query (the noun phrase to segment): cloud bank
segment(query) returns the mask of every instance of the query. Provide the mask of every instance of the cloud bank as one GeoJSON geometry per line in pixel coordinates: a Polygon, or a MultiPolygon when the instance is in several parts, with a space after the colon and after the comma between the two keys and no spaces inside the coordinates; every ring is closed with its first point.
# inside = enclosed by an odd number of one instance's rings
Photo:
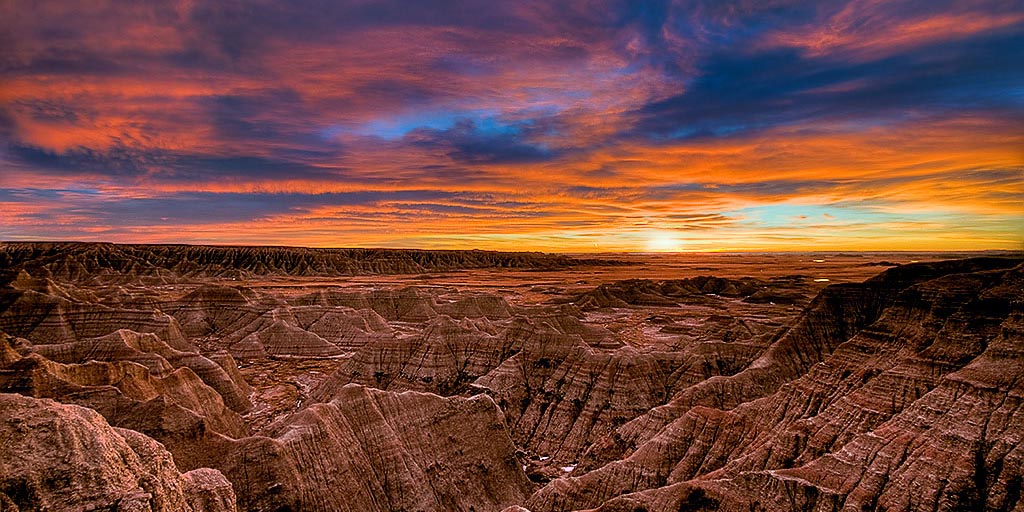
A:
{"type": "Polygon", "coordinates": [[[685,250],[935,249],[1020,248],[1024,237],[1024,15],[1024,6],[1014,1],[596,1],[434,2],[409,1],[101,3],[91,2],[0,2],[0,239],[64,239],[120,241],[612,251],[646,249],[652,237],[671,236],[685,250]]]}

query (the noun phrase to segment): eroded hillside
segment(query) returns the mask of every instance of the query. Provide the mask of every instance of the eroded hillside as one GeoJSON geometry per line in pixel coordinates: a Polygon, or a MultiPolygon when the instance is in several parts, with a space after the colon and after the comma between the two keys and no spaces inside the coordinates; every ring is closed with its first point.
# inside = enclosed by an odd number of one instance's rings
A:
{"type": "Polygon", "coordinates": [[[899,265],[856,258],[830,268],[840,285],[806,271],[825,259],[776,261],[773,273],[730,260],[702,272],[655,264],[521,253],[337,250],[76,244],[4,244],[0,304],[0,386],[5,449],[0,461],[0,503],[20,509],[94,507],[164,510],[500,510],[518,505],[534,512],[580,510],[1019,510],[1024,426],[1020,405],[1024,372],[1024,265],[1009,258],[979,258],[899,265]]]}

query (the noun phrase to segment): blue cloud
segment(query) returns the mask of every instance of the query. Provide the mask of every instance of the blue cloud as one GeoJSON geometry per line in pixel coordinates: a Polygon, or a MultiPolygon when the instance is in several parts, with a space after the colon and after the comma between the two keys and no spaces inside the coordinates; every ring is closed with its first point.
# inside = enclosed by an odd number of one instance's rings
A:
{"type": "Polygon", "coordinates": [[[444,129],[422,128],[409,133],[406,140],[418,146],[443,149],[454,161],[471,164],[517,164],[550,161],[563,154],[564,150],[553,148],[544,143],[531,140],[535,133],[553,130],[550,126],[539,127],[531,121],[507,123],[492,117],[477,119],[459,119],[451,127],[444,129]]]}
{"type": "Polygon", "coordinates": [[[673,140],[730,136],[778,126],[805,125],[819,121],[842,121],[867,123],[897,120],[910,115],[951,115],[969,111],[998,112],[1024,119],[1024,104],[1019,86],[1024,80],[1024,68],[1007,63],[1024,58],[1024,31],[1005,30],[992,33],[979,34],[959,41],[939,41],[903,52],[864,61],[852,60],[843,54],[808,56],[801,49],[784,47],[761,50],[737,49],[731,40],[727,46],[706,48],[699,60],[695,78],[681,85],[680,94],[648,103],[634,113],[635,124],[626,136],[640,139],[673,140]]]}

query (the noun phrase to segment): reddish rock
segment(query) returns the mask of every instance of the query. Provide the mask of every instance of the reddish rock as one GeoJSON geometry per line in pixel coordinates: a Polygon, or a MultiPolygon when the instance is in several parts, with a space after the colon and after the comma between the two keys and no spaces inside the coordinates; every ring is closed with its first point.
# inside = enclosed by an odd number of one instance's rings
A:
{"type": "Polygon", "coordinates": [[[448,398],[416,392],[392,393],[350,384],[339,391],[332,401],[311,406],[269,428],[265,436],[239,440],[218,467],[233,483],[242,509],[251,510],[366,511],[411,510],[436,511],[459,510],[496,510],[525,500],[532,488],[516,457],[514,445],[508,436],[501,411],[488,397],[448,398]]]}
{"type": "Polygon", "coordinates": [[[145,510],[173,512],[204,512],[235,511],[230,485],[221,474],[213,470],[205,470],[201,481],[179,473],[169,453],[158,443],[135,431],[111,428],[102,417],[91,409],[17,395],[0,393],[0,439],[4,439],[0,461],[0,501],[21,510],[145,510]]]}

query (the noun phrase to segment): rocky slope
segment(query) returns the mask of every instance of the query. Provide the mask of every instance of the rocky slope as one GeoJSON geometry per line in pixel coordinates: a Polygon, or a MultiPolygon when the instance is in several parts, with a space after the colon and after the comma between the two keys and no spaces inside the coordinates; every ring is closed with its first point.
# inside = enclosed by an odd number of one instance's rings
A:
{"type": "Polygon", "coordinates": [[[217,470],[203,469],[181,474],[167,451],[158,443],[132,430],[113,428],[92,409],[0,392],[0,439],[4,440],[0,462],[0,510],[91,510],[177,512],[216,512],[237,510],[231,484],[217,470]]]}
{"type": "Polygon", "coordinates": [[[198,349],[183,333],[176,319],[156,309],[141,309],[112,307],[78,298],[69,298],[55,294],[17,288],[16,284],[0,288],[0,331],[21,339],[55,361],[75,363],[96,360],[117,361],[128,360],[140,363],[159,375],[176,368],[189,367],[208,385],[217,390],[232,409],[243,412],[251,407],[246,396],[245,384],[229,373],[234,366],[224,354],[214,356],[221,364],[198,353],[198,349]]]}
{"type": "Polygon", "coordinates": [[[348,384],[330,402],[316,404],[270,427],[262,436],[237,441],[218,466],[234,484],[241,508],[248,510],[375,511],[408,510],[440,511],[457,510],[497,510],[525,500],[531,489],[506,430],[502,413],[489,397],[449,398],[415,392],[393,393],[348,384]]]}
{"type": "Polygon", "coordinates": [[[1006,269],[1013,261],[977,260],[929,266],[896,268],[862,285],[833,288],[818,298],[801,321],[747,369],[717,384],[717,393],[728,393],[727,399],[684,390],[669,404],[619,428],[605,458],[622,457],[577,477],[556,480],[530,498],[526,506],[532,510],[683,510],[803,510],[877,509],[894,510],[1013,510],[1020,505],[1022,414],[1021,318],[1024,313],[1024,267],[1006,269]]]}
{"type": "MultiPolygon", "coordinates": [[[[655,306],[646,306],[638,327],[653,326],[661,340],[658,345],[633,345],[631,327],[617,328],[618,314],[634,315],[629,303],[598,305],[586,298],[608,291],[649,285],[635,281],[615,283],[580,296],[587,309],[596,311],[593,319],[574,305],[511,307],[496,297],[479,295],[440,300],[414,288],[370,295],[373,300],[351,294],[317,297],[317,304],[329,303],[372,308],[388,320],[420,325],[414,333],[365,344],[310,393],[311,401],[329,400],[344,384],[355,383],[390,390],[419,390],[445,395],[486,393],[494,397],[504,411],[516,444],[536,457],[528,467],[535,481],[545,481],[564,472],[560,468],[573,466],[592,445],[619,426],[663,404],[680,391],[712,377],[738,373],[768,348],[771,334],[781,325],[756,316],[741,322],[721,315],[721,310],[758,291],[777,289],[770,284],[748,279],[751,284],[746,296],[738,293],[725,297],[705,297],[702,290],[668,295],[655,306]],[[620,331],[614,332],[592,320],[609,317],[608,324],[620,331]],[[426,312],[410,319],[409,311],[426,312]],[[694,295],[701,297],[699,305],[691,302],[694,295]]],[[[744,304],[746,314],[777,310],[773,304],[744,304]]],[[[699,279],[703,283],[727,282],[723,280],[699,279]]],[[[785,286],[796,288],[787,278],[785,286]]]]}
{"type": "Polygon", "coordinates": [[[220,394],[206,384],[188,366],[171,371],[165,360],[153,359],[162,362],[155,371],[129,359],[102,362],[85,356],[79,361],[69,364],[55,362],[34,351],[35,347],[24,343],[18,344],[24,356],[13,349],[9,339],[0,341],[0,350],[3,354],[0,364],[0,390],[40,398],[50,398],[90,408],[101,414],[112,425],[141,432],[161,442],[173,452],[178,465],[186,470],[206,466],[211,450],[216,450],[229,439],[248,435],[248,429],[240,415],[226,406],[220,394]]]}
{"type": "Polygon", "coordinates": [[[15,351],[6,340],[0,352],[0,389],[20,395],[0,395],[0,408],[11,429],[30,437],[23,443],[6,444],[0,457],[0,491],[24,509],[111,506],[118,510],[188,510],[234,510],[235,499],[243,510],[383,511],[388,510],[495,510],[524,501],[532,490],[505,425],[502,411],[487,396],[444,398],[426,393],[394,393],[351,385],[341,388],[332,399],[284,418],[254,437],[248,436],[239,416],[225,407],[217,394],[186,367],[157,378],[144,365],[129,361],[65,364],[53,362],[23,346],[24,356],[15,351]],[[22,409],[35,409],[40,415],[89,412],[84,425],[67,427],[30,419],[22,409]],[[137,465],[118,444],[123,437],[154,476],[137,483],[124,475],[141,474],[137,465]],[[89,469],[110,464],[110,458],[129,459],[125,468],[115,465],[92,477],[89,469]],[[55,453],[38,452],[64,462],[51,466],[34,449],[44,443],[55,453]],[[32,397],[54,397],[89,409],[36,400],[32,397]],[[80,502],[60,502],[62,493],[73,493],[80,502]],[[194,470],[178,476],[176,466],[194,470]],[[38,404],[52,404],[56,413],[38,404]],[[94,446],[114,451],[110,455],[94,446]]]}

